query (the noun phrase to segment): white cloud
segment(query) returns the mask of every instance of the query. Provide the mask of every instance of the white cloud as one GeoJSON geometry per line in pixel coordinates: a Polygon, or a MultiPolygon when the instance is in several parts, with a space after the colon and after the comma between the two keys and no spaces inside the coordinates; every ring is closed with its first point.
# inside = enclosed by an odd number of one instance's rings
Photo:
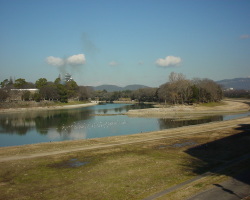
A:
{"type": "Polygon", "coordinates": [[[246,39],[250,38],[250,35],[248,34],[243,34],[245,35],[242,35],[241,34],[240,39],[246,39]]]}
{"type": "Polygon", "coordinates": [[[157,63],[155,64],[161,67],[173,67],[178,66],[181,62],[182,61],[180,57],[171,56],[167,56],[163,59],[161,58],[157,59],[155,63],[157,63]]]}
{"type": "Polygon", "coordinates": [[[62,66],[66,63],[65,62],[62,58],[51,56],[50,56],[46,58],[46,62],[50,65],[57,66],[62,66]]]}
{"type": "Polygon", "coordinates": [[[85,55],[83,54],[76,54],[78,55],[74,55],[67,58],[67,63],[70,65],[78,65],[85,64],[86,58],[85,60],[85,55]]]}
{"type": "Polygon", "coordinates": [[[86,61],[85,56],[84,54],[76,54],[78,55],[73,55],[68,57],[68,58],[65,59],[57,57],[51,56],[50,56],[46,58],[46,62],[50,65],[56,66],[60,67],[66,65],[66,64],[73,65],[80,65],[85,64],[86,61]]]}
{"type": "Polygon", "coordinates": [[[110,66],[115,66],[119,65],[119,63],[115,61],[112,61],[110,62],[109,63],[110,66]]]}

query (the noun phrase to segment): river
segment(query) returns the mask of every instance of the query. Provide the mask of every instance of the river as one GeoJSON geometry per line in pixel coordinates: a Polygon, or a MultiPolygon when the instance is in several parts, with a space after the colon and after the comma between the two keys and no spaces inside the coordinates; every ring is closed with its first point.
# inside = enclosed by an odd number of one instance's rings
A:
{"type": "Polygon", "coordinates": [[[55,110],[37,111],[33,111],[18,113],[9,113],[0,114],[0,147],[48,142],[94,138],[98,138],[112,136],[134,134],[172,128],[183,126],[226,120],[241,117],[248,116],[249,113],[234,115],[225,115],[207,116],[201,119],[182,120],[158,118],[149,118],[129,117],[122,114],[131,109],[139,109],[153,107],[149,104],[134,105],[122,104],[106,104],[95,106],[71,109],[55,110]]]}

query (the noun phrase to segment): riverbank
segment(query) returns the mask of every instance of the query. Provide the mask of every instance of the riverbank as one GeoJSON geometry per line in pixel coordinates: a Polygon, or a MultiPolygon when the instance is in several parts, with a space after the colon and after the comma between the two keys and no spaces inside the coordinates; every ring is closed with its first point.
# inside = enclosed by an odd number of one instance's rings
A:
{"type": "MultiPolygon", "coordinates": [[[[250,152],[249,145],[249,125],[250,117],[238,119],[184,127],[131,135],[83,140],[38,144],[0,148],[0,191],[2,199],[63,199],[106,199],[142,199],[176,185],[180,184],[197,176],[227,163],[236,158],[250,152]]],[[[241,170],[230,169],[222,170],[209,176],[181,187],[178,192],[169,194],[165,199],[184,199],[214,184],[233,176],[233,172],[241,170]]],[[[249,163],[245,163],[240,168],[249,167],[249,163]]]]}
{"type": "Polygon", "coordinates": [[[156,108],[152,108],[139,110],[130,110],[125,114],[132,117],[158,117],[171,118],[176,117],[181,118],[181,117],[185,118],[189,118],[206,115],[214,115],[228,113],[236,113],[247,112],[250,110],[250,106],[247,104],[242,102],[230,100],[224,100],[217,106],[192,105],[177,105],[165,107],[156,108]]]}
{"type": "Polygon", "coordinates": [[[22,112],[33,111],[50,110],[67,109],[77,108],[93,106],[99,104],[96,102],[89,102],[91,103],[75,104],[71,105],[67,105],[45,106],[32,107],[18,108],[12,108],[0,109],[0,114],[3,113],[9,113],[22,112]]]}

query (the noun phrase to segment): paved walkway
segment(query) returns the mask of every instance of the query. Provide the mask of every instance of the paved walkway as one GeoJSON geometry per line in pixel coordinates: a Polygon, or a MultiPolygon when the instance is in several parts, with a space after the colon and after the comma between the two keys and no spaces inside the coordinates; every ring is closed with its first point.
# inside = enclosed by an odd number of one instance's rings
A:
{"type": "Polygon", "coordinates": [[[240,174],[234,178],[230,178],[230,179],[221,183],[213,184],[214,187],[208,190],[202,192],[188,199],[189,200],[212,200],[210,199],[217,200],[236,200],[243,199],[248,196],[249,198],[250,196],[250,170],[240,173],[240,174]]]}
{"type": "MultiPolygon", "coordinates": [[[[222,183],[226,185],[214,184],[215,187],[213,189],[216,191],[208,191],[202,192],[193,197],[187,200],[212,200],[210,199],[217,200],[233,200],[242,199],[247,196],[250,195],[250,170],[242,172],[237,176],[224,183],[222,183]],[[214,192],[214,195],[210,196],[209,195],[214,192]],[[232,184],[230,184],[226,182],[230,182],[232,184]],[[239,193],[241,196],[237,195],[239,193]],[[232,180],[231,182],[229,181],[232,180]]],[[[247,154],[242,156],[228,162],[212,170],[212,172],[207,172],[196,177],[192,179],[186,181],[180,184],[174,186],[155,194],[144,199],[142,200],[156,200],[156,199],[176,190],[188,184],[203,178],[204,177],[211,175],[215,173],[219,173],[220,171],[232,166],[240,162],[245,160],[250,159],[250,154],[247,154]]]]}

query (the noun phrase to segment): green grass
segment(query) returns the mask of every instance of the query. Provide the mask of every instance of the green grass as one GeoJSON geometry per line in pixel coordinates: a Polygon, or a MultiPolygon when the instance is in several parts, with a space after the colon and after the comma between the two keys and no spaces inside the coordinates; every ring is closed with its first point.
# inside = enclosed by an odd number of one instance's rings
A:
{"type": "Polygon", "coordinates": [[[198,183],[196,184],[192,187],[201,188],[204,186],[202,183],[198,183]]]}
{"type": "Polygon", "coordinates": [[[208,103],[203,103],[199,105],[209,107],[222,106],[226,104],[223,102],[210,102],[208,103]]]}

